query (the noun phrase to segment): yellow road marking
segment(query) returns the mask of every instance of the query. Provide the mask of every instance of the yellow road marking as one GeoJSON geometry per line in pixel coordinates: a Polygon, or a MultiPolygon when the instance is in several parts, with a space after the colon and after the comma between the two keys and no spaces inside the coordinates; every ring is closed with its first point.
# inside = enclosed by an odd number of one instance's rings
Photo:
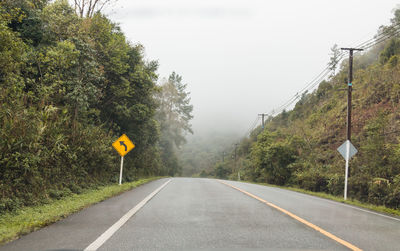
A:
{"type": "Polygon", "coordinates": [[[315,230],[330,238],[339,243],[352,250],[357,251],[361,251],[363,250],[342,239],[330,233],[319,227],[296,215],[265,200],[244,190],[222,181],[219,181],[219,182],[231,187],[251,197],[268,205],[269,206],[278,210],[302,223],[315,230]]]}

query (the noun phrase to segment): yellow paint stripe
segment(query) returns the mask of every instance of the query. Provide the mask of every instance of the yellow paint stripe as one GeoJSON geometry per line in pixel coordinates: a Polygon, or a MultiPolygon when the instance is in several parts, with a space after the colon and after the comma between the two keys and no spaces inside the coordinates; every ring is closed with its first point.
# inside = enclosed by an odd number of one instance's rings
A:
{"type": "Polygon", "coordinates": [[[363,250],[342,239],[332,234],[317,226],[298,216],[263,199],[246,191],[227,183],[222,181],[218,181],[237,190],[251,197],[268,205],[269,206],[278,210],[300,222],[317,231],[330,238],[339,243],[352,250],[357,251],[361,251],[363,250]]]}

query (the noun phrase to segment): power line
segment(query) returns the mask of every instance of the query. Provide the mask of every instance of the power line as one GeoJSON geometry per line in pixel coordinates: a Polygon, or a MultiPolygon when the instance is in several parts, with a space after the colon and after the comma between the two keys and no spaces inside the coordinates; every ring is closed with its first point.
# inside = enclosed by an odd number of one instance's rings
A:
{"type": "MultiPolygon", "coordinates": [[[[302,93],[306,91],[308,92],[312,90],[316,87],[325,79],[327,75],[333,71],[330,65],[326,66],[321,72],[308,83],[293,96],[288,100],[284,103],[267,114],[271,116],[281,113],[284,110],[289,107],[300,98],[302,93]]],[[[362,48],[360,49],[366,50],[393,37],[400,34],[400,27],[400,23],[389,27],[389,30],[384,31],[377,36],[361,43],[355,47],[362,48]]],[[[258,115],[257,117],[250,127],[246,132],[244,136],[245,137],[253,130],[259,121],[258,115]]],[[[337,56],[339,63],[345,54],[344,52],[340,52],[337,56]]]]}
{"type": "MultiPolygon", "coordinates": [[[[287,101],[283,104],[277,108],[272,110],[269,114],[271,116],[278,114],[290,106],[295,102],[301,97],[299,94],[313,90],[317,86],[324,80],[327,75],[333,71],[329,65],[322,70],[319,74],[287,101]]],[[[395,36],[400,34],[400,29],[398,30],[396,29],[400,27],[400,23],[390,27],[390,30],[385,31],[377,36],[366,41],[356,46],[365,50],[366,50],[395,36]]],[[[259,120],[259,116],[258,115],[251,125],[242,138],[243,138],[250,134],[251,132],[256,126],[259,120]]],[[[338,63],[342,60],[345,53],[341,51],[337,56],[338,63]]]]}
{"type": "Polygon", "coordinates": [[[368,45],[364,46],[366,47],[360,47],[363,48],[365,50],[366,50],[372,47],[389,39],[399,34],[400,34],[400,30],[398,30],[394,32],[390,35],[385,37],[381,37],[381,38],[376,40],[375,43],[368,45]]]}
{"type": "Polygon", "coordinates": [[[257,117],[257,118],[251,127],[248,131],[247,134],[248,134],[257,126],[259,119],[259,117],[257,117]]]}
{"type": "Polygon", "coordinates": [[[295,102],[302,97],[298,94],[300,93],[304,93],[304,91],[309,91],[314,89],[326,76],[332,72],[332,70],[329,70],[329,66],[326,68],[319,74],[307,85],[298,92],[292,98],[287,101],[282,105],[277,108],[276,108],[270,113],[271,115],[278,114],[287,108],[295,102]]]}
{"type": "MultiPolygon", "coordinates": [[[[311,81],[304,87],[300,90],[292,97],[282,105],[272,110],[271,115],[278,114],[284,110],[300,98],[299,93],[304,93],[305,90],[309,91],[315,88],[331,71],[329,65],[324,69],[311,81]]],[[[357,47],[361,48],[366,50],[398,34],[400,34],[400,30],[396,30],[396,28],[400,28],[400,24],[395,24],[397,25],[392,26],[390,30],[383,32],[377,36],[357,45],[357,47]]],[[[338,61],[343,60],[344,52],[338,54],[338,61]]]]}
{"type": "Polygon", "coordinates": [[[375,37],[372,38],[366,41],[355,46],[354,47],[366,49],[366,46],[370,45],[375,44],[376,40],[383,39],[381,38],[388,37],[392,37],[393,35],[393,31],[397,32],[398,31],[397,28],[400,28],[400,23],[392,26],[391,26],[389,30],[384,31],[375,37]]]}
{"type": "Polygon", "coordinates": [[[256,126],[259,120],[259,116],[257,116],[253,123],[251,125],[242,138],[248,137],[246,136],[249,135],[249,134],[256,126]]]}
{"type": "MultiPolygon", "coordinates": [[[[326,67],[315,77],[304,87],[297,92],[296,94],[283,104],[280,106],[274,109],[271,113],[271,115],[273,115],[282,111],[292,104],[294,102],[302,96],[298,95],[304,93],[305,90],[309,91],[316,87],[328,74],[332,72],[331,68],[330,70],[330,65],[329,65],[326,67]]],[[[343,58],[344,54],[345,53],[339,53],[338,56],[338,61],[339,61],[343,58]]]]}
{"type": "Polygon", "coordinates": [[[265,113],[261,113],[263,114],[259,114],[257,115],[262,117],[262,129],[264,130],[265,121],[264,117],[265,119],[265,116],[269,115],[265,113]]]}

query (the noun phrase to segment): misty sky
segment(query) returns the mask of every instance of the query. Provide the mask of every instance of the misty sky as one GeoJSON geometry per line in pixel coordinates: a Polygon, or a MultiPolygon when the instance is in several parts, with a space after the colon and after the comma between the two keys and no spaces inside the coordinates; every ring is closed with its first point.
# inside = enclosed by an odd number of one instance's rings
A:
{"type": "Polygon", "coordinates": [[[336,43],[339,47],[352,46],[372,38],[381,24],[388,24],[393,15],[393,10],[397,5],[397,1],[391,0],[358,1],[354,0],[271,1],[261,0],[120,0],[107,10],[112,20],[119,23],[131,43],[140,43],[145,46],[147,59],[158,60],[160,77],[167,77],[173,70],[183,76],[184,81],[188,86],[194,107],[194,116],[193,125],[195,132],[205,132],[211,130],[220,130],[233,131],[244,134],[259,113],[269,112],[286,101],[324,69],[329,61],[330,48],[336,43]]]}

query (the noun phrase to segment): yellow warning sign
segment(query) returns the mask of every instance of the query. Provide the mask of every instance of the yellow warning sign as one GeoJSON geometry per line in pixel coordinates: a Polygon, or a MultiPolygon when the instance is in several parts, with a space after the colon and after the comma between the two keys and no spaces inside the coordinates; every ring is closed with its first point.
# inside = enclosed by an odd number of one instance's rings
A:
{"type": "Polygon", "coordinates": [[[135,147],[135,146],[127,136],[128,135],[123,134],[122,136],[115,141],[112,145],[116,150],[122,157],[124,156],[135,147]]]}

